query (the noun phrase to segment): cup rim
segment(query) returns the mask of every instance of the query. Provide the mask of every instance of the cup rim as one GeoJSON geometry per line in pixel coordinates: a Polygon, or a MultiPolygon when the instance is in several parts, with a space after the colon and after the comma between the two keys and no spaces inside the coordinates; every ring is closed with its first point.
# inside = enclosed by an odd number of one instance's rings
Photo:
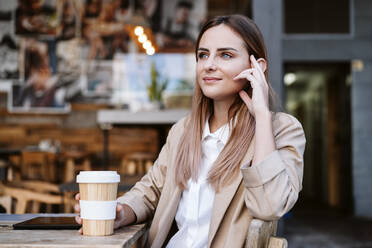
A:
{"type": "Polygon", "coordinates": [[[80,171],[78,175],[77,176],[76,182],[79,183],[119,183],[120,181],[120,175],[115,171],[80,171]]]}

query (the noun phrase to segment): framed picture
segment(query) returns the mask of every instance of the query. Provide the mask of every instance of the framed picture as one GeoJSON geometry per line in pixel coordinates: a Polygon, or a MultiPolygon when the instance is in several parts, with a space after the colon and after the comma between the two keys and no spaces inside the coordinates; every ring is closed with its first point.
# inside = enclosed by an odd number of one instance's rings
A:
{"type": "Polygon", "coordinates": [[[82,61],[82,72],[80,77],[80,81],[84,96],[96,96],[107,97],[111,96],[113,88],[112,89],[113,83],[113,61],[94,60],[92,61],[82,61]]]}
{"type": "Polygon", "coordinates": [[[71,72],[75,73],[80,74],[82,69],[82,54],[81,48],[80,41],[78,38],[74,38],[74,39],[58,41],[56,44],[56,69],[57,73],[64,72],[71,72]]]}
{"type": "Polygon", "coordinates": [[[0,78],[3,79],[15,79],[19,77],[19,72],[18,55],[19,55],[18,51],[18,47],[15,40],[8,34],[4,34],[0,39],[0,58],[1,56],[0,65],[0,78]]]}
{"type": "Polygon", "coordinates": [[[10,94],[8,94],[8,111],[14,113],[35,113],[56,114],[60,114],[69,113],[71,108],[69,103],[65,102],[63,90],[53,87],[46,90],[40,91],[36,90],[32,87],[23,83],[13,83],[10,94]]]}
{"type": "Polygon", "coordinates": [[[167,53],[168,52],[193,52],[194,47],[201,25],[205,20],[207,12],[207,0],[202,0],[163,0],[163,10],[161,31],[157,35],[157,42],[161,52],[167,53]]]}
{"type": "Polygon", "coordinates": [[[57,0],[57,33],[59,40],[68,40],[81,37],[81,22],[80,17],[81,7],[80,0],[57,0]]]}
{"type": "Polygon", "coordinates": [[[128,51],[129,34],[128,33],[127,24],[130,23],[135,11],[135,1],[129,1],[119,0],[115,1],[107,0],[87,0],[81,5],[82,20],[81,31],[82,37],[85,42],[85,49],[83,51],[83,58],[90,60],[109,60],[113,59],[115,53],[120,52],[124,53],[128,51]]]}
{"type": "Polygon", "coordinates": [[[55,36],[57,35],[57,29],[59,25],[57,14],[57,1],[53,0],[52,1],[36,0],[18,0],[18,5],[15,12],[15,32],[17,35],[40,36],[40,35],[55,36]]]}
{"type": "Polygon", "coordinates": [[[0,79],[15,79],[19,77],[18,62],[18,47],[17,40],[14,33],[12,14],[14,12],[16,5],[16,1],[12,1],[0,0],[0,53],[0,79]]]}
{"type": "Polygon", "coordinates": [[[12,86],[12,91],[9,95],[8,107],[11,112],[26,112],[49,113],[67,113],[70,109],[70,104],[66,101],[68,94],[68,88],[76,82],[78,76],[60,73],[56,74],[55,48],[54,43],[37,40],[33,38],[26,38],[20,42],[21,63],[22,78],[16,81],[12,86]]]}

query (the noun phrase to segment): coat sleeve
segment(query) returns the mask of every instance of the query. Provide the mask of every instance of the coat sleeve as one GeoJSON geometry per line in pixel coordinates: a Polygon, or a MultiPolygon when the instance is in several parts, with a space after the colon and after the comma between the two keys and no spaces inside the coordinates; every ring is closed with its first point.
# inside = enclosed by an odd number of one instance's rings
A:
{"type": "Polygon", "coordinates": [[[303,166],[303,156],[306,142],[304,132],[300,123],[293,117],[287,114],[281,113],[277,113],[274,118],[273,122],[276,150],[271,153],[262,161],[258,164],[251,166],[248,164],[242,166],[241,169],[245,186],[245,202],[248,209],[254,217],[265,220],[273,220],[278,219],[291,209],[294,205],[298,198],[298,195],[302,188],[303,166]]]}
{"type": "Polygon", "coordinates": [[[132,189],[117,199],[119,203],[126,204],[132,208],[136,215],[137,219],[137,223],[139,223],[149,219],[153,216],[156,208],[158,204],[159,200],[165,181],[165,179],[169,157],[170,139],[174,130],[174,125],[168,135],[166,143],[162,148],[160,153],[157,159],[146,175],[138,182],[134,185],[132,189]]]}

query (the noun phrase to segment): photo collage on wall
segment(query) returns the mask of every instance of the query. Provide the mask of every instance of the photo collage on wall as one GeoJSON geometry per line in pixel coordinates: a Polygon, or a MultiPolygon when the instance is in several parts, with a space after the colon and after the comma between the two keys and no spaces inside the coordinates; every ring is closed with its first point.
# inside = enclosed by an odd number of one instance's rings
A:
{"type": "Polygon", "coordinates": [[[152,92],[151,83],[165,83],[163,89],[164,94],[175,94],[179,92],[192,92],[194,81],[194,46],[200,27],[206,16],[206,1],[188,0],[184,1],[162,0],[20,0],[16,1],[0,0],[0,55],[4,58],[0,62],[0,84],[11,83],[10,92],[8,92],[8,108],[9,112],[65,113],[70,111],[70,103],[79,101],[88,102],[103,102],[116,105],[161,100],[159,96],[154,98],[156,94],[152,92]],[[134,29],[137,25],[144,27],[155,48],[154,56],[145,55],[142,43],[135,39],[134,29]]]}

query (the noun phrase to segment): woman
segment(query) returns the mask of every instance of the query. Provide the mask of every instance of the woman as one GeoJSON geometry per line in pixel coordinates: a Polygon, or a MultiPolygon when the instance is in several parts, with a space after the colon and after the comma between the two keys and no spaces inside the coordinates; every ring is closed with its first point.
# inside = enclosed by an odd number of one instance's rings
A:
{"type": "Polygon", "coordinates": [[[166,143],[153,167],[130,191],[118,199],[116,227],[127,225],[152,219],[148,242],[150,247],[243,247],[250,222],[253,217],[268,220],[278,219],[292,208],[297,199],[302,186],[303,156],[305,141],[304,133],[300,123],[292,116],[282,113],[274,113],[270,111],[269,104],[273,91],[267,80],[267,57],[262,37],[256,25],[248,18],[238,15],[215,17],[205,24],[200,33],[196,46],[197,70],[197,83],[195,89],[191,114],[174,125],[170,131],[166,143]]]}

